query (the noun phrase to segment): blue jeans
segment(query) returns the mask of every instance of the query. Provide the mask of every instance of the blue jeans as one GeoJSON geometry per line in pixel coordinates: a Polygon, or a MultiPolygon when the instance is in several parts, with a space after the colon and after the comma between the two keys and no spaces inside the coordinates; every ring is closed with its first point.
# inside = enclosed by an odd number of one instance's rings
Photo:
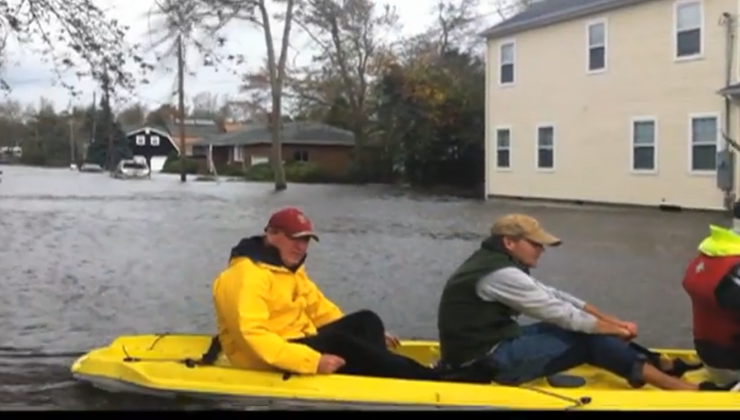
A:
{"type": "Polygon", "coordinates": [[[594,334],[586,334],[566,330],[554,325],[545,323],[537,323],[521,327],[521,335],[513,339],[500,342],[494,351],[487,356],[486,362],[490,363],[495,372],[493,380],[504,385],[517,385],[565,371],[583,364],[589,364],[606,370],[627,380],[632,387],[639,387],[645,384],[642,380],[642,369],[647,357],[630,348],[628,343],[613,336],[594,334]]]}

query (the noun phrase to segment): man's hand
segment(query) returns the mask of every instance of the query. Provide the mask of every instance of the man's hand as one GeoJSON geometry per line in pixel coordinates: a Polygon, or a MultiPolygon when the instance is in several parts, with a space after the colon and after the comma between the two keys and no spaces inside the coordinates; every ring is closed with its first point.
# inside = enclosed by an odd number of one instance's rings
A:
{"type": "Polygon", "coordinates": [[[387,347],[391,348],[395,348],[399,346],[400,344],[400,340],[396,337],[395,336],[388,333],[385,333],[385,340],[387,347]]]}
{"type": "Polygon", "coordinates": [[[608,335],[614,335],[618,337],[629,341],[632,337],[632,333],[626,328],[611,322],[600,320],[597,321],[597,325],[596,329],[598,333],[608,335]]]}
{"type": "Polygon", "coordinates": [[[330,354],[322,354],[319,362],[317,372],[320,374],[330,374],[335,372],[342,367],[346,363],[344,359],[338,356],[330,354]]]}
{"type": "Polygon", "coordinates": [[[599,319],[602,322],[613,324],[623,329],[626,329],[630,334],[629,339],[633,339],[637,336],[638,332],[636,324],[629,322],[623,321],[614,316],[605,314],[601,312],[595,307],[589,304],[586,304],[583,309],[584,311],[593,315],[599,319]]]}
{"type": "Polygon", "coordinates": [[[631,322],[623,321],[619,321],[618,320],[617,325],[624,328],[629,331],[631,335],[631,339],[635,338],[638,334],[638,330],[636,324],[631,322]]]}

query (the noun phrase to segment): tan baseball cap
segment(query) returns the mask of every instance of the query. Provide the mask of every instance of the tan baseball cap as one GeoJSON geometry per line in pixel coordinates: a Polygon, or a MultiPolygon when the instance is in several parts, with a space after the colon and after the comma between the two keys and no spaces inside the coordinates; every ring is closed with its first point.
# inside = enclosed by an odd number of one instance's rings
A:
{"type": "Polygon", "coordinates": [[[560,239],[544,230],[535,218],[522,214],[508,214],[496,220],[490,230],[491,235],[500,235],[524,238],[539,244],[551,246],[559,246],[562,242],[560,239]]]}

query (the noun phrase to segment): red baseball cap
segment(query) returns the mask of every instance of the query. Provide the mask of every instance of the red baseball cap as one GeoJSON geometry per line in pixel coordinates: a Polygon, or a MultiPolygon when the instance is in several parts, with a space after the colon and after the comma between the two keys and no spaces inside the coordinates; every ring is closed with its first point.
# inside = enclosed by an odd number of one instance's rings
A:
{"type": "Polygon", "coordinates": [[[268,222],[267,227],[281,230],[291,237],[296,238],[308,237],[312,238],[318,242],[319,238],[313,230],[312,222],[308,219],[302,211],[293,207],[287,207],[273,213],[268,222]]]}

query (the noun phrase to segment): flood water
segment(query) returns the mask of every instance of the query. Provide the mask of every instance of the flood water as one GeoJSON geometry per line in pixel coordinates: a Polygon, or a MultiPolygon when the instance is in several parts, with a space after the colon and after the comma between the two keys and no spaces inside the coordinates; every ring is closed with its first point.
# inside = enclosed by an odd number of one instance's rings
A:
{"type": "Polygon", "coordinates": [[[64,409],[203,408],[201,403],[163,400],[124,394],[113,395],[78,384],[72,379],[68,368],[75,357],[120,335],[171,332],[213,333],[210,282],[226,263],[230,248],[243,236],[260,232],[271,210],[287,205],[301,205],[321,233],[321,242],[310,249],[307,267],[309,274],[328,296],[347,312],[368,307],[382,314],[390,330],[403,337],[436,339],[435,312],[442,283],[463,257],[476,248],[494,217],[512,211],[531,213],[564,239],[564,246],[547,252],[534,275],[638,324],[642,343],[652,346],[690,346],[689,307],[680,285],[683,268],[711,223],[728,223],[725,215],[714,213],[667,213],[654,210],[552,206],[522,202],[479,201],[423,197],[390,187],[290,185],[287,191],[275,195],[270,185],[235,182],[181,184],[176,176],[157,175],[150,181],[123,181],[101,174],[4,166],[0,196],[0,409],[64,409]]]}

